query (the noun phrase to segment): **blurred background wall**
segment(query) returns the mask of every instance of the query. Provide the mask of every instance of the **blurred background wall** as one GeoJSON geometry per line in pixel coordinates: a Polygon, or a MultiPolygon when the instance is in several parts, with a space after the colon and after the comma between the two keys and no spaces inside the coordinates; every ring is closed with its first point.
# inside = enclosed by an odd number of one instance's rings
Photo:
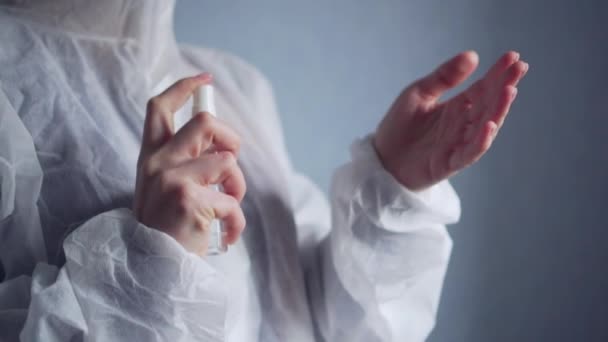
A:
{"type": "Polygon", "coordinates": [[[295,165],[327,190],[332,170],[347,159],[349,142],[371,131],[401,89],[452,55],[464,49],[476,49],[482,58],[478,77],[503,51],[517,49],[531,66],[507,121],[489,156],[452,180],[464,203],[462,221],[450,229],[456,245],[446,280],[437,326],[429,341],[471,342],[608,341],[608,117],[608,1],[463,0],[459,1],[421,0],[332,1],[232,0],[179,0],[175,15],[179,41],[224,49],[237,54],[261,69],[274,84],[289,149],[295,165]]]}

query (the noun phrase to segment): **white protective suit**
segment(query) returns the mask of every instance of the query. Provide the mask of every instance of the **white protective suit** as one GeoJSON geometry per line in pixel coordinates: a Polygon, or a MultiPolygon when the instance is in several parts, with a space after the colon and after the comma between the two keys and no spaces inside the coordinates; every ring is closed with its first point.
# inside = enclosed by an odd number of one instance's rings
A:
{"type": "Polygon", "coordinates": [[[423,341],[432,329],[452,243],[444,226],[459,219],[459,199],[447,181],[415,194],[402,187],[381,167],[368,137],[353,143],[351,161],[336,171],[331,190],[330,206],[320,190],[291,166],[284,143],[279,118],[268,82],[257,70],[236,57],[215,50],[177,45],[172,31],[174,0],[113,0],[93,1],[61,0],[0,1],[0,260],[4,276],[0,289],[0,341],[293,341],[423,341]],[[241,161],[249,189],[243,203],[248,225],[240,241],[222,256],[201,258],[189,253],[168,235],[138,223],[130,210],[135,181],[135,171],[147,100],[178,79],[205,71],[214,74],[218,112],[243,138],[241,161]]]}

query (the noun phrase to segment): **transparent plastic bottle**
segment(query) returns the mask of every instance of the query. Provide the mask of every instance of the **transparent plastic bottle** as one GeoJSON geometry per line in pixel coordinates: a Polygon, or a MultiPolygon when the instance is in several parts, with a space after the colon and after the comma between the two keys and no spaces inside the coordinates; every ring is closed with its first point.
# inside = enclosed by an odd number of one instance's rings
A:
{"type": "MultiPolygon", "coordinates": [[[[210,85],[203,85],[196,89],[193,96],[192,116],[200,112],[207,112],[214,116],[217,116],[214,99],[214,88],[210,85]]],[[[207,253],[209,256],[226,252],[228,248],[226,241],[226,230],[220,219],[214,219],[211,224],[210,230],[209,243],[207,253]]],[[[211,185],[218,191],[222,191],[222,190],[220,185],[211,185]]]]}

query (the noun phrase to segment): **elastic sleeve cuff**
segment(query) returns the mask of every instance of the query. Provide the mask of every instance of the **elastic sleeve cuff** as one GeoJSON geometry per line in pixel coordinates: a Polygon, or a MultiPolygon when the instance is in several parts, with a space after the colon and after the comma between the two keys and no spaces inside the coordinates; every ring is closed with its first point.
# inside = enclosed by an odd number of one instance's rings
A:
{"type": "Polygon", "coordinates": [[[223,339],[227,301],[224,289],[225,279],[202,258],[185,250],[179,243],[167,234],[140,224],[129,209],[117,209],[94,217],[69,235],[64,242],[67,269],[75,292],[87,320],[107,320],[111,322],[110,316],[120,321],[127,317],[129,329],[142,332],[144,337],[158,329],[176,332],[174,336],[203,336],[210,341],[218,341],[223,339]]]}
{"type": "Polygon", "coordinates": [[[445,225],[457,222],[460,216],[460,201],[455,191],[447,180],[441,182],[425,190],[418,192],[411,191],[401,184],[388,172],[383,167],[372,144],[372,134],[362,139],[357,139],[351,146],[351,154],[352,162],[339,170],[335,181],[342,189],[341,193],[358,203],[368,217],[379,226],[389,231],[400,232],[415,230],[418,226],[417,222],[426,224],[433,223],[445,225]],[[409,222],[405,226],[404,222],[409,222]]]}

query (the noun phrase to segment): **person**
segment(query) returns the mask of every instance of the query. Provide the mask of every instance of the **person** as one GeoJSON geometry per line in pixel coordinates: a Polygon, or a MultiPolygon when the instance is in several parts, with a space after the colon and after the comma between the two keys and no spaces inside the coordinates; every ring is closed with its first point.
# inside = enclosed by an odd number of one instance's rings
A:
{"type": "Polygon", "coordinates": [[[441,94],[468,79],[479,63],[475,52],[462,52],[403,90],[373,134],[353,142],[350,161],[335,171],[330,200],[290,163],[270,83],[253,67],[233,55],[212,49],[177,45],[172,28],[174,0],[122,0],[88,1],[0,0],[0,211],[0,259],[4,277],[0,287],[0,340],[12,341],[423,341],[432,329],[452,244],[444,225],[457,222],[460,212],[459,199],[446,179],[479,159],[489,148],[505,118],[528,66],[512,50],[500,58],[481,79],[451,100],[439,101],[441,94]],[[213,82],[220,119],[202,112],[188,120],[182,109],[195,87],[213,82]],[[205,256],[210,220],[223,219],[231,246],[226,254],[205,256]],[[223,184],[225,193],[213,191],[208,184],[223,184]]]}

